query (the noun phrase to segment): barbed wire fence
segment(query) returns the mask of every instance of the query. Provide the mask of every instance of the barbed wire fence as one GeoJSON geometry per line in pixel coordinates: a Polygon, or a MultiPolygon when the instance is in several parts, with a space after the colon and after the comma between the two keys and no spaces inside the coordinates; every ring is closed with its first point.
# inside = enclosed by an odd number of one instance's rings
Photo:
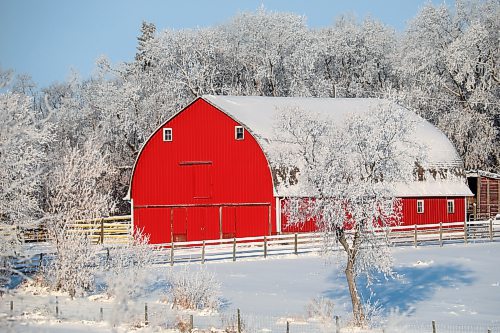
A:
{"type": "Polygon", "coordinates": [[[210,332],[243,333],[275,332],[288,333],[389,333],[495,333],[500,332],[500,320],[493,323],[481,323],[459,324],[444,322],[426,322],[411,320],[402,320],[392,323],[387,323],[376,328],[362,330],[350,326],[349,319],[335,316],[326,320],[293,316],[270,316],[246,313],[233,309],[217,313],[206,313],[192,312],[173,309],[170,304],[163,302],[154,302],[132,301],[125,304],[119,304],[111,300],[95,301],[79,298],[73,299],[64,296],[30,297],[15,297],[11,295],[4,295],[0,301],[0,327],[9,323],[36,322],[37,320],[63,322],[82,322],[88,325],[99,324],[111,327],[124,325],[133,328],[148,327],[167,330],[174,332],[210,332]]]}

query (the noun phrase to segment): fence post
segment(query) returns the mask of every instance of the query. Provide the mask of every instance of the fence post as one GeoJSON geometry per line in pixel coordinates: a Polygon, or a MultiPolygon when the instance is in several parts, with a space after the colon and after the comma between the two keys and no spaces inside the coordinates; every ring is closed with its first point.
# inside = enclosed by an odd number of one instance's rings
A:
{"type": "Polygon", "coordinates": [[[42,267],[43,255],[43,253],[40,253],[39,256],[39,268],[42,267]]]}
{"type": "Polygon", "coordinates": [[[417,226],[415,223],[414,236],[414,246],[416,249],[417,245],[417,226]]]}
{"type": "Polygon", "coordinates": [[[238,333],[241,333],[241,322],[240,309],[237,309],[237,327],[238,333]]]}
{"type": "Polygon", "coordinates": [[[299,234],[295,233],[294,242],[294,251],[295,255],[298,255],[298,235],[299,234]]]}
{"type": "Polygon", "coordinates": [[[12,315],[14,307],[14,304],[12,299],[10,302],[10,309],[11,315],[12,315]]]}
{"type": "Polygon", "coordinates": [[[268,237],[264,236],[264,258],[267,258],[267,238],[268,237]]]}
{"type": "Polygon", "coordinates": [[[103,309],[101,306],[100,311],[100,321],[103,321],[103,309]]]}
{"type": "Polygon", "coordinates": [[[202,264],[206,263],[205,262],[205,239],[202,244],[202,264]]]}
{"type": "Polygon", "coordinates": [[[56,318],[60,317],[59,316],[59,305],[58,298],[56,295],[56,305],[55,309],[56,313],[56,318]]]}
{"type": "Polygon", "coordinates": [[[144,316],[145,320],[145,324],[147,327],[148,323],[148,307],[146,302],[145,305],[145,318],[144,316]]]}
{"type": "Polygon", "coordinates": [[[335,316],[336,332],[336,333],[340,333],[340,327],[339,320],[339,316],[335,316]]]}
{"type": "Polygon", "coordinates": [[[432,322],[432,332],[435,333],[436,333],[436,324],[434,320],[432,322]]]}
{"type": "Polygon", "coordinates": [[[287,321],[286,324],[286,333],[290,333],[289,325],[289,321],[287,321]]]}
{"type": "Polygon", "coordinates": [[[439,229],[439,237],[440,245],[442,248],[443,244],[443,235],[442,226],[442,222],[440,222],[439,229]]]}
{"type": "Polygon", "coordinates": [[[494,240],[493,239],[493,222],[491,218],[489,220],[489,233],[490,241],[494,240]]]}
{"type": "Polygon", "coordinates": [[[468,243],[467,230],[467,223],[468,222],[464,221],[464,243],[466,244],[468,243]]]}
{"type": "Polygon", "coordinates": [[[173,266],[174,264],[174,243],[172,240],[171,244],[170,259],[170,265],[173,266]]]}
{"type": "Polygon", "coordinates": [[[233,241],[233,261],[236,261],[236,238],[234,238],[233,241]]]}
{"type": "Polygon", "coordinates": [[[102,217],[100,220],[100,243],[103,244],[104,238],[104,220],[102,217]]]}
{"type": "Polygon", "coordinates": [[[193,316],[191,313],[190,318],[190,327],[189,331],[191,332],[194,328],[194,323],[193,316]]]}

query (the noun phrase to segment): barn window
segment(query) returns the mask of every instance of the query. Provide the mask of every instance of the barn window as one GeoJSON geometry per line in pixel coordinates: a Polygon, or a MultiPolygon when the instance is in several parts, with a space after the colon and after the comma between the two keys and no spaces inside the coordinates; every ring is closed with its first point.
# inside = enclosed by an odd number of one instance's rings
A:
{"type": "Polygon", "coordinates": [[[244,128],[241,126],[235,126],[235,139],[238,140],[243,140],[244,138],[244,128]]]}
{"type": "Polygon", "coordinates": [[[417,213],[424,213],[424,200],[417,200],[417,213]]]}
{"type": "Polygon", "coordinates": [[[172,128],[163,128],[163,141],[168,142],[172,141],[173,139],[173,137],[172,128]]]}
{"type": "Polygon", "coordinates": [[[447,211],[449,214],[453,214],[455,212],[454,205],[454,200],[447,200],[447,211]]]}

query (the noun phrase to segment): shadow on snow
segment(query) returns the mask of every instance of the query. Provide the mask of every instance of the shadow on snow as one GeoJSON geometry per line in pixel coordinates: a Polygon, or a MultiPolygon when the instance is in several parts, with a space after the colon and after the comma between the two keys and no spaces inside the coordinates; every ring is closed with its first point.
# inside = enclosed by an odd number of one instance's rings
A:
{"type": "MultiPolygon", "coordinates": [[[[370,286],[367,286],[367,281],[366,277],[360,277],[357,281],[358,289],[362,297],[365,301],[370,300],[372,304],[377,301],[382,308],[383,314],[389,314],[391,310],[398,310],[404,313],[410,314],[414,311],[412,305],[419,302],[432,298],[436,291],[442,288],[455,288],[462,285],[471,285],[474,281],[473,272],[458,265],[433,265],[422,267],[399,267],[394,270],[398,278],[386,280],[382,274],[375,275],[370,286]]],[[[350,304],[350,296],[344,276],[339,274],[331,274],[329,280],[339,287],[335,289],[326,291],[322,295],[337,302],[340,300],[345,301],[350,304]]]]}

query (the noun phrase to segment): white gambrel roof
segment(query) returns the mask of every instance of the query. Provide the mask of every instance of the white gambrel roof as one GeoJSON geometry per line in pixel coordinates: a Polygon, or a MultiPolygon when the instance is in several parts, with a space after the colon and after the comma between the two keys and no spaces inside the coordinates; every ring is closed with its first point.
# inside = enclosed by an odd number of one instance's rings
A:
{"type": "MultiPolygon", "coordinates": [[[[364,98],[306,98],[284,97],[240,96],[225,96],[203,95],[203,99],[242,124],[259,142],[263,148],[274,136],[274,130],[278,112],[284,108],[293,107],[323,115],[328,119],[341,123],[349,114],[366,114],[383,104],[392,103],[387,100],[364,98]]],[[[419,142],[428,147],[426,168],[441,168],[446,169],[463,168],[463,163],[449,139],[437,128],[411,111],[407,110],[408,116],[413,118],[417,123],[414,138],[419,142]]],[[[399,196],[468,196],[472,194],[464,181],[423,181],[397,186],[399,196]]],[[[276,188],[277,196],[287,195],[276,188]]],[[[271,154],[267,154],[268,159],[272,158],[271,154]]],[[[270,160],[271,166],[274,161],[270,160]]]]}

